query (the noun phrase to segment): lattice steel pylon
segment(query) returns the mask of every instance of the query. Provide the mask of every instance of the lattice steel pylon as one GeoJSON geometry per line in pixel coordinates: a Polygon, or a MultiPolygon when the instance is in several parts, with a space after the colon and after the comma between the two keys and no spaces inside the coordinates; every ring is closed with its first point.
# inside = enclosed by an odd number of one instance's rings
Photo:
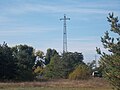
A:
{"type": "Polygon", "coordinates": [[[64,24],[63,22],[63,53],[66,53],[67,51],[67,35],[66,24],[66,20],[70,20],[70,18],[67,18],[65,14],[64,13],[64,18],[59,19],[62,20],[63,20],[64,24]]]}

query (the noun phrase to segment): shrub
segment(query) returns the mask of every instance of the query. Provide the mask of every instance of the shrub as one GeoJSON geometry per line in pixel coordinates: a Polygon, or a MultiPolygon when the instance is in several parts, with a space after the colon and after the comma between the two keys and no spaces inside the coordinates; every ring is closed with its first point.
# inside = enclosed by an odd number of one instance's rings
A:
{"type": "Polygon", "coordinates": [[[76,68],[73,72],[69,74],[69,79],[75,80],[84,79],[88,79],[90,76],[90,70],[87,65],[80,65],[77,67],[76,68]]]}

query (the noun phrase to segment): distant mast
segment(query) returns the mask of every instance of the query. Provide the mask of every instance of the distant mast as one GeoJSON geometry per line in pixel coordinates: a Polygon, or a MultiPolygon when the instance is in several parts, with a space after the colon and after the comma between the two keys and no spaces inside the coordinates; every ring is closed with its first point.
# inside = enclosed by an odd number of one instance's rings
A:
{"type": "Polygon", "coordinates": [[[70,18],[67,18],[65,14],[64,13],[64,18],[59,19],[62,20],[63,20],[64,24],[63,22],[63,53],[66,53],[67,51],[67,35],[66,24],[66,20],[70,20],[70,18]]]}

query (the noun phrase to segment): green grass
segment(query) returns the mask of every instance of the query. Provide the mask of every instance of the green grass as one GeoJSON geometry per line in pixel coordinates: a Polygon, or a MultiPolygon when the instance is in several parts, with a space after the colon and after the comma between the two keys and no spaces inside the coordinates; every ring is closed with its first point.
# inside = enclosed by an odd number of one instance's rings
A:
{"type": "Polygon", "coordinates": [[[63,87],[65,88],[59,87],[15,87],[13,88],[6,88],[0,89],[1,90],[111,90],[113,89],[103,88],[71,88],[63,87]]]}

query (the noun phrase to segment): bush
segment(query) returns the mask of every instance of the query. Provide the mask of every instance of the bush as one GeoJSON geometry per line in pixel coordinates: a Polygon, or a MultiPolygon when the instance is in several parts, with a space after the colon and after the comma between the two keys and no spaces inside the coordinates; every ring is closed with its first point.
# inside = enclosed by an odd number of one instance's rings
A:
{"type": "Polygon", "coordinates": [[[42,67],[38,66],[37,67],[34,71],[34,73],[38,75],[42,75],[44,70],[42,67]]]}
{"type": "Polygon", "coordinates": [[[76,80],[78,80],[83,79],[81,80],[85,79],[88,79],[90,76],[90,70],[87,65],[80,65],[77,67],[76,68],[73,72],[69,74],[69,79],[76,80]]]}

